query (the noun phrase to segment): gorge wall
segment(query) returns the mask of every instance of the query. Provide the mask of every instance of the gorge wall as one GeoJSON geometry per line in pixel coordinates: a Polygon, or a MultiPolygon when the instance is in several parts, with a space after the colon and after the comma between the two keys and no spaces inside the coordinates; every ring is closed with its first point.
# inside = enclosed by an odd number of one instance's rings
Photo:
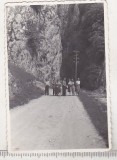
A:
{"type": "Polygon", "coordinates": [[[104,33],[104,15],[103,4],[100,3],[96,4],[74,4],[50,5],[41,5],[23,6],[7,7],[7,45],[9,65],[9,77],[10,93],[18,91],[12,89],[17,86],[17,79],[13,74],[12,70],[13,66],[18,68],[35,77],[37,81],[43,82],[54,77],[59,79],[64,77],[68,79],[75,77],[75,68],[74,57],[75,55],[74,50],[79,51],[79,60],[77,73],[81,80],[81,87],[91,90],[97,89],[101,86],[105,88],[106,83],[105,76],[105,56],[104,33]]]}
{"type": "Polygon", "coordinates": [[[42,80],[50,78],[51,74],[55,74],[56,77],[59,77],[60,74],[59,74],[61,62],[61,51],[62,49],[60,33],[60,21],[56,13],[57,7],[57,6],[18,6],[14,7],[10,7],[7,9],[8,17],[7,26],[8,32],[8,55],[9,61],[22,68],[26,70],[25,71],[30,73],[39,78],[39,80],[42,80]]]}
{"type": "Polygon", "coordinates": [[[75,52],[73,51],[78,51],[78,55],[79,59],[77,71],[78,77],[80,77],[81,83],[81,87],[82,87],[89,90],[93,90],[97,89],[101,87],[105,90],[106,83],[105,66],[105,50],[104,29],[104,8],[103,4],[99,3],[98,4],[94,3],[96,4],[73,4],[68,6],[67,11],[64,11],[64,6],[60,5],[59,7],[58,5],[58,13],[60,20],[61,18],[62,29],[61,40],[63,49],[62,56],[61,76],[69,78],[74,78],[75,76],[75,62],[74,64],[75,52]]]}

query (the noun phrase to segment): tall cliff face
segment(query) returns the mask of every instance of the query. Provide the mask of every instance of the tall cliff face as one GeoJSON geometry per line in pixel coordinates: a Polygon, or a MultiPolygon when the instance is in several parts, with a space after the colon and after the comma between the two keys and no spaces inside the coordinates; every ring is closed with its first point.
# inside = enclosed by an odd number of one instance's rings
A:
{"type": "Polygon", "coordinates": [[[59,78],[60,73],[61,59],[62,55],[61,51],[62,49],[60,31],[61,22],[60,21],[57,14],[57,6],[17,6],[15,7],[8,7],[7,10],[7,25],[8,33],[7,31],[8,43],[8,55],[9,61],[22,68],[27,72],[28,72],[39,78],[39,79],[43,81],[45,79],[51,78],[51,76],[55,76],[55,77],[59,78]]]}
{"type": "Polygon", "coordinates": [[[79,48],[78,44],[79,46],[78,38],[80,31],[80,16],[79,5],[77,4],[73,4],[69,5],[59,5],[58,8],[58,14],[61,21],[61,38],[63,50],[62,58],[61,73],[61,77],[72,78],[74,79],[75,69],[74,57],[75,55],[74,50],[78,50],[79,48]]]}
{"type": "Polygon", "coordinates": [[[75,62],[74,64],[75,52],[73,51],[79,51],[79,61],[77,71],[77,75],[81,80],[81,86],[87,89],[93,90],[105,85],[105,61],[104,28],[104,13],[103,4],[100,3],[96,4],[75,4],[49,5],[16,6],[7,8],[7,28],[8,46],[9,64],[12,63],[28,72],[36,77],[38,77],[40,81],[54,77],[59,78],[65,78],[69,79],[75,77],[75,62]]]}
{"type": "Polygon", "coordinates": [[[104,8],[102,3],[94,3],[90,4],[77,4],[65,5],[67,6],[62,5],[58,6],[58,13],[59,17],[61,20],[62,27],[61,38],[63,50],[62,55],[61,76],[62,77],[71,78],[75,78],[76,67],[74,62],[75,56],[76,51],[78,51],[78,55],[79,59],[77,70],[77,77],[80,77],[81,81],[81,86],[86,89],[92,90],[97,89],[101,86],[105,88],[106,84],[105,67],[105,50],[104,29],[104,8]]]}

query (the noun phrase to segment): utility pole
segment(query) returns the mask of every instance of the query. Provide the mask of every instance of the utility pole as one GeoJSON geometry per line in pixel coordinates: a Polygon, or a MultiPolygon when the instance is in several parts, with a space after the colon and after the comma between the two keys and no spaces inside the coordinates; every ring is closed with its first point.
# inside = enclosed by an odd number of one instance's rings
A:
{"type": "Polygon", "coordinates": [[[77,68],[79,61],[79,51],[73,51],[75,54],[75,82],[77,79],[77,68]]]}

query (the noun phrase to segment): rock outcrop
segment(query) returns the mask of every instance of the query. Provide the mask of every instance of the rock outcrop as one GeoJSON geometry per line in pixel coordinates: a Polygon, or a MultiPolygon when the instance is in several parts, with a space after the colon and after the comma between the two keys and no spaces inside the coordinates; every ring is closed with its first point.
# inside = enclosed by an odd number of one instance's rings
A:
{"type": "Polygon", "coordinates": [[[8,7],[7,10],[7,23],[8,51],[8,57],[9,61],[22,68],[27,72],[31,73],[32,74],[36,77],[43,81],[46,79],[51,78],[52,75],[58,78],[59,78],[60,73],[60,69],[62,58],[61,60],[62,55],[61,51],[62,49],[60,31],[60,27],[61,23],[56,12],[57,12],[57,6],[17,6],[15,7],[8,7]]]}
{"type": "MultiPolygon", "coordinates": [[[[104,11],[103,4],[99,3],[91,4],[73,4],[51,5],[43,5],[21,6],[7,7],[7,44],[9,65],[14,65],[14,67],[18,68],[31,75],[35,77],[39,81],[43,83],[46,80],[51,79],[54,77],[57,79],[67,78],[67,80],[72,78],[75,79],[76,70],[74,61],[75,55],[75,51],[79,51],[79,59],[77,71],[77,77],[80,77],[81,81],[81,87],[89,90],[93,90],[97,89],[101,86],[105,88],[106,84],[105,67],[105,55],[104,32],[104,11]]],[[[13,74],[12,76],[12,72],[9,68],[9,80],[10,90],[12,93],[13,85],[17,86],[17,81],[14,80],[16,79],[13,74]]],[[[19,88],[15,87],[15,94],[19,88]]],[[[19,95],[23,92],[19,89],[19,95]]],[[[10,94],[12,98],[14,94],[10,94]]]]}
{"type": "Polygon", "coordinates": [[[67,79],[71,78],[75,79],[76,70],[75,67],[76,67],[74,62],[75,60],[75,54],[77,50],[79,59],[77,70],[77,77],[80,77],[81,81],[81,85],[84,89],[93,90],[97,89],[101,87],[105,90],[106,83],[105,66],[105,50],[104,29],[104,7],[102,3],[93,3],[91,4],[79,4],[63,5],[59,5],[58,8],[58,14],[61,21],[62,26],[61,31],[62,51],[61,77],[66,77],[67,79]]]}

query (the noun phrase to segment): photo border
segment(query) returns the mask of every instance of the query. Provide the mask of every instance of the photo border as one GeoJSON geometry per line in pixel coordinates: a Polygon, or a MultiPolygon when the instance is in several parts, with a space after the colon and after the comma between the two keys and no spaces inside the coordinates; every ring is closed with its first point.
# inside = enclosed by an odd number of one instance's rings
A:
{"type": "Polygon", "coordinates": [[[6,123],[7,129],[7,146],[8,152],[13,153],[52,153],[62,153],[71,152],[69,153],[76,152],[103,152],[108,151],[112,148],[111,135],[112,135],[111,130],[111,99],[110,80],[110,60],[109,41],[109,26],[108,9],[108,5],[106,1],[104,0],[78,0],[72,1],[74,0],[64,1],[61,0],[57,1],[35,1],[31,0],[29,1],[28,0],[24,1],[8,2],[5,3],[4,8],[5,15],[4,19],[5,27],[5,35],[4,39],[5,43],[5,72],[6,78],[5,76],[6,84],[6,99],[7,109],[6,107],[7,117],[6,123]],[[104,27],[105,35],[104,33],[105,39],[105,61],[106,75],[106,79],[107,97],[107,107],[108,133],[108,140],[109,148],[89,149],[63,149],[57,150],[59,149],[51,150],[52,149],[46,150],[35,150],[29,151],[31,150],[22,151],[24,150],[16,151],[11,151],[11,141],[10,122],[10,116],[9,99],[9,95],[8,76],[8,64],[7,45],[7,39],[6,16],[6,6],[23,5],[23,6],[32,5],[46,5],[65,4],[75,4],[92,3],[103,3],[104,5],[104,27]]]}

